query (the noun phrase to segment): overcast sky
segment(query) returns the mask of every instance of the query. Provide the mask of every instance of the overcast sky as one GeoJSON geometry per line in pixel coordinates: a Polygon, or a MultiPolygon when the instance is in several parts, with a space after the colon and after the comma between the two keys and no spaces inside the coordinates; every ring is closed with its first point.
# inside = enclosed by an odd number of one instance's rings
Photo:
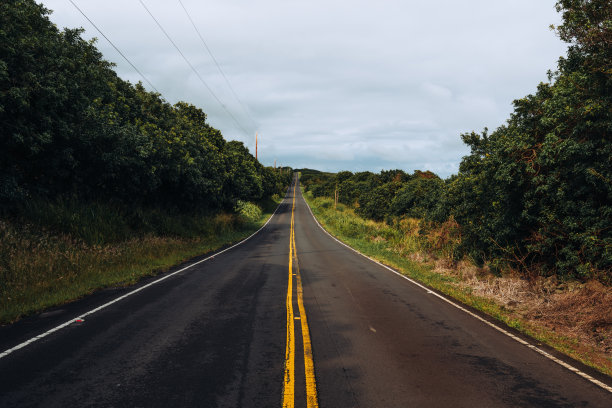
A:
{"type": "MultiPolygon", "coordinates": [[[[242,128],[238,127],[189,67],[138,0],[73,0],[170,102],[187,101],[205,110],[210,124],[222,131],[227,140],[241,140],[254,152],[254,133],[259,132],[259,159],[266,165],[278,164],[331,171],[346,170],[417,169],[434,171],[444,178],[456,172],[462,156],[469,152],[460,140],[460,133],[496,128],[509,118],[513,100],[534,92],[538,83],[547,80],[546,71],[556,68],[558,57],[565,54],[566,47],[548,27],[561,22],[553,0],[417,0],[323,0],[181,0],[241,101],[234,97],[177,0],[142,0],[242,128]]],[[[86,38],[99,37],[98,46],[107,59],[117,64],[118,75],[132,82],[145,81],[134,71],[68,0],[44,0],[43,5],[54,11],[50,19],[60,27],[84,27],[86,38]]]]}

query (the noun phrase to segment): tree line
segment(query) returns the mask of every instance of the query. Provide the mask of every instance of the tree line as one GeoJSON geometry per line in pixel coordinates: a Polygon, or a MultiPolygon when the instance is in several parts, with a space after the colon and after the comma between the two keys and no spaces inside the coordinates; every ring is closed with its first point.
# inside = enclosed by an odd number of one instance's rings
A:
{"type": "Polygon", "coordinates": [[[58,29],[49,19],[50,11],[32,0],[5,0],[0,5],[0,205],[4,209],[15,209],[28,200],[66,198],[81,200],[115,201],[137,206],[156,206],[174,209],[212,211],[234,208],[238,201],[255,201],[282,193],[291,176],[260,164],[241,142],[224,140],[221,133],[206,122],[206,115],[201,109],[184,102],[171,105],[157,93],[148,92],[140,83],[132,84],[118,77],[111,63],[105,60],[92,41],[86,41],[81,37],[82,29],[58,29]]]}
{"type": "Polygon", "coordinates": [[[473,132],[460,135],[472,152],[461,160],[458,173],[444,180],[430,172],[406,173],[400,170],[386,171],[376,174],[370,172],[329,174],[305,171],[302,182],[316,196],[334,196],[337,190],[339,202],[354,206],[363,217],[392,222],[394,217],[417,217],[433,223],[442,223],[450,218],[459,224],[462,233],[458,256],[468,256],[478,263],[489,262],[511,265],[529,275],[556,275],[584,279],[595,277],[607,282],[612,281],[612,146],[610,137],[612,129],[612,5],[608,0],[561,0],[556,6],[564,21],[556,30],[561,39],[569,44],[567,55],[559,59],[557,70],[549,73],[549,82],[539,84],[535,93],[514,101],[514,110],[506,124],[489,133],[487,129],[480,133],[473,132]]]}

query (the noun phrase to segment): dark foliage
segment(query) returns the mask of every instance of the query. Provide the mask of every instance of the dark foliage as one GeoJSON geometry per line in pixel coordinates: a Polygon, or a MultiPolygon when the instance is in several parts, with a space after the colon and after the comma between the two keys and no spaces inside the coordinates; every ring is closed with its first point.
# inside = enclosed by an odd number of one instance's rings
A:
{"type": "Polygon", "coordinates": [[[0,203],[4,210],[22,207],[26,200],[63,199],[87,201],[114,201],[139,206],[156,206],[198,211],[215,211],[222,208],[233,208],[238,200],[255,201],[281,193],[289,182],[290,174],[263,167],[240,142],[226,142],[219,131],[207,124],[205,112],[183,101],[171,106],[157,94],[148,92],[139,84],[133,85],[119,78],[92,42],[81,39],[81,30],[58,30],[48,17],[50,11],[30,0],[7,0],[0,4],[0,203]]]}

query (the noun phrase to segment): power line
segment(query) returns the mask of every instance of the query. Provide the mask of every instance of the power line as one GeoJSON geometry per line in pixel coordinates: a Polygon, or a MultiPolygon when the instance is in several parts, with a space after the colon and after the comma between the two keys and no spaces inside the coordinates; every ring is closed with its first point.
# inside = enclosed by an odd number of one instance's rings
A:
{"type": "Polygon", "coordinates": [[[200,81],[207,89],[219,104],[225,111],[233,120],[240,129],[248,136],[250,135],[234,116],[221,101],[206,82],[201,76],[170,36],[144,3],[143,0],[139,0],[139,1],[143,7],[155,22],[160,29],[172,44],[192,70],[196,75],[200,81]]]}
{"type": "Polygon", "coordinates": [[[184,5],[182,0],[178,0],[181,6],[185,12],[193,27],[201,41],[208,53],[211,57],[232,93],[247,114],[253,125],[257,128],[256,123],[246,106],[241,100],[238,96],[217,60],[214,56],[211,50],[208,46],[202,35],[194,22],[190,14],[184,5]]]}
{"type": "Polygon", "coordinates": [[[101,29],[96,26],[93,22],[77,5],[73,0],[69,0],[70,2],[89,22],[111,45],[131,66],[155,91],[156,93],[161,94],[157,89],[145,75],[127,58],[101,30],[101,29]]]}

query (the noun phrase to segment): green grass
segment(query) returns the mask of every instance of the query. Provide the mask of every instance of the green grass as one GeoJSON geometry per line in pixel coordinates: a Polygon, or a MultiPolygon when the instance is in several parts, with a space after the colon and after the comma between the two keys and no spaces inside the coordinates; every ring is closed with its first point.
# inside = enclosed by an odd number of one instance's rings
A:
{"type": "Polygon", "coordinates": [[[160,273],[181,262],[238,241],[256,231],[270,216],[277,204],[273,201],[259,203],[263,210],[251,203],[241,203],[247,213],[229,214],[172,214],[156,209],[128,213],[119,208],[99,204],[79,205],[75,203],[38,203],[29,207],[18,217],[0,219],[0,324],[13,322],[24,316],[77,299],[105,287],[132,285],[143,277],[160,273]]]}
{"type": "MultiPolygon", "coordinates": [[[[362,253],[386,265],[419,282],[490,316],[519,331],[532,337],[542,343],[546,344],[567,355],[608,375],[612,375],[612,359],[601,355],[597,350],[583,345],[575,339],[558,334],[545,327],[524,319],[493,300],[472,294],[470,288],[460,285],[459,278],[436,273],[431,265],[409,259],[409,255],[416,252],[432,250],[426,238],[415,234],[409,234],[397,227],[364,219],[356,215],[352,209],[341,204],[334,210],[333,200],[325,197],[313,198],[309,191],[304,196],[317,219],[325,229],[337,238],[362,253]]],[[[444,254],[448,248],[442,248],[437,252],[444,254]]]]}

